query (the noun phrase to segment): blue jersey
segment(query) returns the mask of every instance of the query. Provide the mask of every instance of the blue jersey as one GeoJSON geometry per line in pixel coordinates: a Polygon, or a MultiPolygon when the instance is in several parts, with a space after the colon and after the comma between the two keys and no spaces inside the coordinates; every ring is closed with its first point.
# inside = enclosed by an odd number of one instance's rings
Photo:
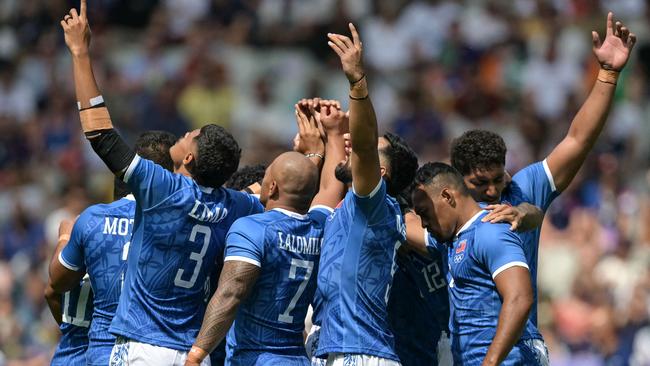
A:
{"type": "Polygon", "coordinates": [[[92,303],[92,299],[93,295],[89,281],[86,276],[81,282],[79,286],[67,292],[62,295],[62,323],[60,327],[62,334],[61,338],[51,361],[52,366],[76,366],[86,365],[86,351],[88,347],[88,328],[91,322],[91,316],[93,312],[92,303]]]}
{"type": "Polygon", "coordinates": [[[247,194],[223,188],[216,189],[199,186],[194,180],[179,174],[174,174],[148,160],[136,156],[129,166],[124,176],[136,199],[136,211],[133,232],[127,262],[127,270],[123,287],[116,313],[110,328],[111,333],[148,344],[184,351],[190,348],[199,331],[207,303],[214,287],[221,267],[227,231],[237,218],[260,212],[264,209],[259,200],[247,194]]]}
{"type": "MultiPolygon", "coordinates": [[[[502,223],[498,224],[484,223],[480,221],[487,211],[481,211],[462,227],[451,245],[446,247],[449,269],[448,273],[449,293],[451,308],[449,325],[451,334],[452,350],[455,364],[464,365],[474,365],[482,362],[495,335],[502,301],[493,279],[501,272],[514,266],[528,267],[520,236],[509,230],[509,224],[502,223]]],[[[529,319],[520,339],[503,363],[505,365],[537,365],[537,359],[529,356],[523,341],[542,338],[534,324],[529,319]]]]}
{"type": "Polygon", "coordinates": [[[320,339],[316,356],[323,357],[330,353],[341,353],[364,354],[398,361],[394,348],[394,341],[387,317],[387,305],[389,298],[391,285],[396,268],[395,256],[398,248],[405,240],[405,228],[398,202],[386,193],[386,185],[383,178],[370,195],[363,197],[349,191],[341,204],[330,217],[326,225],[318,279],[318,288],[322,299],[320,339]]]}
{"type": "MultiPolygon", "coordinates": [[[[553,179],[546,161],[532,164],[521,170],[513,176],[511,184],[503,191],[501,198],[502,203],[510,204],[514,206],[518,205],[524,202],[537,206],[545,213],[551,203],[559,194],[554,184],[553,179]]],[[[530,269],[535,301],[530,313],[530,319],[537,326],[537,305],[538,301],[537,286],[537,274],[539,243],[541,226],[533,230],[519,234],[524,243],[523,247],[530,269]]]]}
{"type": "Polygon", "coordinates": [[[433,258],[426,258],[413,252],[398,255],[398,268],[394,277],[388,308],[389,321],[395,338],[395,350],[403,366],[432,365],[437,365],[438,361],[437,348],[442,332],[447,330],[449,318],[449,306],[446,276],[440,252],[435,252],[433,258]]]}
{"type": "Polygon", "coordinates": [[[88,365],[107,365],[116,337],[109,333],[109,328],[117,307],[126,268],[127,255],[132,232],[135,204],[134,197],[130,195],[109,204],[100,204],[91,206],[82,212],[76,222],[69,242],[61,253],[60,260],[69,269],[77,271],[86,271],[90,278],[94,294],[94,309],[89,334],[89,345],[86,357],[88,365]]]}
{"type": "Polygon", "coordinates": [[[267,363],[272,361],[268,357],[274,357],[274,363],[283,365],[284,356],[302,356],[304,364],[308,365],[303,338],[304,322],[308,307],[314,294],[325,221],[330,212],[318,208],[311,210],[309,214],[303,215],[280,209],[276,209],[237,220],[229,232],[226,241],[226,260],[238,260],[248,262],[260,267],[260,274],[250,296],[239,307],[236,319],[227,336],[227,365],[251,365],[262,364],[258,359],[265,358],[267,363]]]}

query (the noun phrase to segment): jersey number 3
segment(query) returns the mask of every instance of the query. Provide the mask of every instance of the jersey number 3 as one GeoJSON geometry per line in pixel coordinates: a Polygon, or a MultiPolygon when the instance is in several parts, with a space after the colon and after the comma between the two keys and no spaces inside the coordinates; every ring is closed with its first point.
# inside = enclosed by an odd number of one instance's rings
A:
{"type": "Polygon", "coordinates": [[[209,227],[198,224],[197,223],[192,229],[189,239],[189,242],[196,243],[196,237],[198,233],[203,234],[203,244],[199,253],[195,252],[190,252],[190,260],[196,261],[193,273],[189,281],[182,279],[185,269],[178,269],[174,282],[176,286],[184,288],[192,288],[196,281],[203,262],[203,258],[206,253],[210,242],[211,232],[209,227]]]}

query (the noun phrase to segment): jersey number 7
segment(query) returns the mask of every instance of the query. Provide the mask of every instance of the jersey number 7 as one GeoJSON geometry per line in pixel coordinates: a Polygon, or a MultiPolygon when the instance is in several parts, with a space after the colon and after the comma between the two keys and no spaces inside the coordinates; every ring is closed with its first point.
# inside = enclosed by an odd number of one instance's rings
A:
{"type": "Polygon", "coordinates": [[[288,307],[283,313],[278,315],[278,321],[285,323],[293,323],[293,316],[290,315],[290,313],[295,307],[299,299],[305,290],[313,270],[314,262],[312,261],[303,260],[292,258],[291,263],[289,274],[289,279],[296,279],[296,274],[297,268],[302,268],[306,269],[306,273],[304,279],[300,284],[296,293],[291,300],[288,307]]]}

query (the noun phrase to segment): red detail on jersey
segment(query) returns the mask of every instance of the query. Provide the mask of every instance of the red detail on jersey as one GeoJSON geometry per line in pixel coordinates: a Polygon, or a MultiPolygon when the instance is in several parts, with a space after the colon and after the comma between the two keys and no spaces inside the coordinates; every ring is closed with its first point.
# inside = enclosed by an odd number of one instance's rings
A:
{"type": "Polygon", "coordinates": [[[464,252],[466,248],[467,240],[463,240],[463,242],[462,240],[457,248],[456,247],[455,253],[458,254],[464,252]]]}
{"type": "Polygon", "coordinates": [[[335,208],[336,209],[340,208],[343,204],[344,200],[341,200],[337,205],[335,208]]]}

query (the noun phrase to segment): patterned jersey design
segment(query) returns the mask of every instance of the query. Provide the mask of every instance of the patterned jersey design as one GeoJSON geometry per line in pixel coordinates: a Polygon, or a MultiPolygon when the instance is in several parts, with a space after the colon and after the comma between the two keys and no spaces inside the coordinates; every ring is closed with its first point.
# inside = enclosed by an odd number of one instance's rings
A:
{"type": "Polygon", "coordinates": [[[236,221],[229,232],[226,241],[226,260],[240,260],[260,266],[261,272],[250,296],[239,307],[236,319],[227,336],[227,363],[242,364],[244,360],[256,355],[255,359],[262,357],[262,352],[273,354],[278,358],[282,356],[301,356],[308,362],[303,341],[304,319],[314,295],[325,221],[330,212],[315,208],[306,216],[279,209],[275,209],[264,213],[243,218],[236,221]]]}
{"type": "MultiPolygon", "coordinates": [[[[464,365],[480,364],[485,356],[495,334],[502,302],[493,279],[502,271],[513,266],[528,267],[522,246],[522,238],[509,230],[509,224],[498,224],[484,223],[479,220],[488,213],[481,210],[461,231],[455,239],[452,245],[446,248],[449,268],[448,277],[451,309],[449,326],[452,340],[452,351],[455,364],[464,365]]],[[[535,360],[527,359],[526,353],[519,353],[515,350],[509,354],[503,365],[536,365],[535,360]]],[[[517,346],[522,346],[524,340],[533,339],[541,339],[541,334],[529,319],[517,346]]]]}
{"type": "Polygon", "coordinates": [[[115,314],[125,274],[127,257],[132,231],[134,214],[136,205],[133,196],[129,196],[108,204],[100,204],[91,206],[82,212],[75,224],[70,241],[61,253],[61,260],[68,267],[75,270],[88,272],[94,295],[92,321],[88,334],[89,344],[86,356],[88,365],[107,365],[116,337],[109,333],[109,326],[115,314]]]}
{"type": "Polygon", "coordinates": [[[226,233],[234,221],[240,217],[262,212],[263,208],[258,199],[247,194],[223,188],[215,189],[200,186],[190,178],[169,172],[157,164],[136,156],[125,173],[124,180],[130,186],[137,203],[132,237],[127,262],[127,272],[115,317],[110,328],[111,333],[141,342],[183,351],[190,348],[200,328],[207,302],[215,286],[223,258],[226,233]]]}
{"type": "Polygon", "coordinates": [[[396,253],[401,243],[405,241],[405,227],[399,206],[395,199],[387,195],[385,182],[381,180],[376,188],[369,196],[361,197],[349,191],[342,203],[327,221],[318,277],[318,289],[322,302],[319,316],[322,324],[318,349],[315,355],[323,357],[330,353],[352,353],[369,355],[398,361],[394,348],[394,339],[388,323],[387,308],[393,276],[396,269],[396,253]]]}

